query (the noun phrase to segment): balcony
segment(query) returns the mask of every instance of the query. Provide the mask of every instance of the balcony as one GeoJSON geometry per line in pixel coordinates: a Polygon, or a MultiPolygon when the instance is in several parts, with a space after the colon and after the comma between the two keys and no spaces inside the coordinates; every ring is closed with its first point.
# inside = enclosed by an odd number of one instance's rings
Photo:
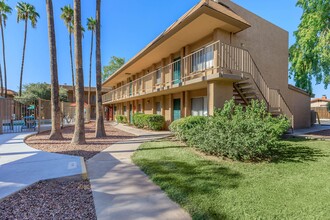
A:
{"type": "Polygon", "coordinates": [[[250,72],[249,68],[252,68],[252,65],[244,62],[248,62],[249,53],[243,49],[237,48],[219,41],[217,41],[198,50],[184,57],[158,69],[144,76],[111,91],[103,96],[103,103],[108,103],[120,101],[127,99],[145,95],[152,93],[170,89],[212,79],[217,78],[221,75],[227,74],[227,78],[230,75],[238,77],[243,77],[242,72],[250,72]]]}

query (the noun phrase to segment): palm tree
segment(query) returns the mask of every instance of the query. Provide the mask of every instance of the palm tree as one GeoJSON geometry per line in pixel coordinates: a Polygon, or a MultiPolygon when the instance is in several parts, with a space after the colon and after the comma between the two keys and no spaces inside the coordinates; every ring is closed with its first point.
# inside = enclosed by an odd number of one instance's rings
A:
{"type": "Polygon", "coordinates": [[[57,64],[57,59],[56,42],[54,22],[53,9],[53,5],[52,0],[46,0],[46,5],[48,21],[48,33],[50,53],[50,60],[51,82],[51,116],[52,126],[50,135],[49,139],[54,140],[63,139],[61,131],[61,125],[60,123],[61,119],[61,115],[59,95],[58,71],[57,64]]]}
{"type": "MultiPolygon", "coordinates": [[[[69,39],[70,57],[71,68],[72,78],[72,88],[74,92],[75,91],[74,72],[73,60],[72,43],[72,36],[74,20],[73,15],[74,17],[74,12],[70,5],[68,5],[61,8],[62,13],[61,16],[68,30],[69,34],[69,39]]],[[[75,95],[73,91],[73,100],[74,102],[75,100],[75,95]]]]}
{"type": "Polygon", "coordinates": [[[93,51],[94,35],[96,27],[96,20],[92,17],[91,17],[87,19],[87,28],[92,32],[91,39],[91,43],[90,58],[89,75],[89,82],[88,99],[88,105],[90,105],[91,86],[91,82],[92,68],[92,59],[93,51]]]}
{"type": "Polygon", "coordinates": [[[1,63],[0,66],[0,87],[1,85],[0,92],[0,96],[4,97],[3,96],[3,90],[4,92],[3,88],[4,90],[3,85],[2,72],[1,67],[1,63]]]}
{"type": "Polygon", "coordinates": [[[98,137],[102,137],[106,136],[104,125],[103,111],[102,106],[102,85],[101,54],[101,44],[100,46],[101,40],[101,29],[100,31],[101,25],[100,26],[101,20],[101,0],[96,0],[96,88],[97,86],[96,95],[97,99],[96,110],[96,131],[95,136],[98,137]]]}
{"type": "Polygon", "coordinates": [[[29,19],[33,28],[35,28],[37,23],[37,19],[40,17],[36,10],[34,6],[28,3],[22,2],[18,2],[16,6],[17,12],[17,22],[24,21],[25,23],[24,41],[23,48],[22,63],[21,68],[20,79],[19,96],[21,96],[22,92],[22,86],[23,74],[24,64],[26,45],[27,32],[28,24],[29,19]]]}
{"type": "Polygon", "coordinates": [[[5,47],[4,29],[6,27],[7,15],[7,14],[11,14],[12,10],[12,8],[5,3],[4,0],[1,0],[0,3],[0,24],[2,40],[3,59],[4,69],[4,86],[5,92],[4,96],[7,97],[7,79],[6,64],[5,47]]]}
{"type": "Polygon", "coordinates": [[[71,144],[84,144],[86,143],[85,139],[84,120],[84,81],[83,74],[82,51],[82,42],[81,19],[81,0],[74,0],[74,39],[75,55],[76,77],[76,105],[75,124],[75,128],[71,144]]]}

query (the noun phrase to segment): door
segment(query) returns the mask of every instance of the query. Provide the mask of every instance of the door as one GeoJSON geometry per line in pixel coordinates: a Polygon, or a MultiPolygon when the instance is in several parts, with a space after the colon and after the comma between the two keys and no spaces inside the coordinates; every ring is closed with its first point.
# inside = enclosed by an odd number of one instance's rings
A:
{"type": "Polygon", "coordinates": [[[173,74],[173,84],[179,84],[181,81],[181,57],[174,59],[173,74]]]}
{"type": "Polygon", "coordinates": [[[133,124],[133,108],[132,104],[130,104],[129,115],[130,124],[133,124]]]}
{"type": "Polygon", "coordinates": [[[176,120],[181,118],[181,100],[179,99],[174,99],[173,102],[173,120],[176,120]]]}

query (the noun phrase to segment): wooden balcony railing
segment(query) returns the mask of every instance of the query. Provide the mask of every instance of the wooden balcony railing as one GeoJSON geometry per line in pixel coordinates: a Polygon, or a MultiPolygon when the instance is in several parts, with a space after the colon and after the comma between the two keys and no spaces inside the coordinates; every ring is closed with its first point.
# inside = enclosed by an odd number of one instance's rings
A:
{"type": "Polygon", "coordinates": [[[103,96],[103,102],[110,102],[122,100],[176,87],[179,85],[184,85],[190,81],[190,80],[199,78],[216,73],[237,74],[243,76],[247,74],[251,76],[256,88],[259,92],[261,96],[260,98],[265,101],[268,107],[274,109],[280,109],[282,113],[286,115],[291,121],[293,124],[293,114],[279,91],[269,87],[249,52],[245,49],[237,47],[218,41],[217,41],[198,50],[182,58],[156,70],[146,75],[109,92],[103,96]]]}

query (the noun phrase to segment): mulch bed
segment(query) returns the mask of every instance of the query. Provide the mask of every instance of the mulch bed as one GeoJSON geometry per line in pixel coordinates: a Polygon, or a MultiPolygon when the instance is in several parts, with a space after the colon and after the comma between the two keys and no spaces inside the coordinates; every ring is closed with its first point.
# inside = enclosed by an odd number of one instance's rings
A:
{"type": "Polygon", "coordinates": [[[308,135],[322,136],[326,138],[329,138],[330,136],[330,130],[325,130],[321,131],[308,133],[308,135]]]}
{"type": "MultiPolygon", "coordinates": [[[[90,184],[89,180],[83,180],[79,178],[62,178],[44,181],[41,181],[11,196],[6,198],[0,202],[0,219],[80,219],[86,219],[91,220],[96,219],[95,208],[90,184]]],[[[105,124],[107,137],[97,139],[94,137],[95,129],[95,122],[85,124],[86,140],[87,144],[83,145],[71,145],[70,143],[74,130],[73,126],[62,129],[64,140],[54,141],[48,140],[50,132],[45,132],[31,137],[26,140],[27,144],[32,147],[44,151],[70,155],[80,156],[87,160],[117,142],[136,137],[133,135],[115,128],[108,123],[105,124]]]]}
{"type": "Polygon", "coordinates": [[[114,143],[128,139],[134,138],[135,136],[129,133],[119,130],[107,123],[106,122],[105,126],[107,137],[95,139],[95,122],[90,122],[92,123],[85,124],[85,135],[87,144],[83,145],[72,145],[70,144],[74,130],[74,127],[72,126],[62,129],[63,140],[56,141],[48,140],[50,132],[44,132],[40,134],[31,137],[26,140],[27,144],[32,147],[44,151],[58,153],[84,157],[85,160],[87,160],[94,156],[98,153],[104,150],[114,143]]]}
{"type": "Polygon", "coordinates": [[[89,181],[85,180],[69,178],[61,178],[52,180],[44,181],[39,182],[11,196],[4,199],[0,204],[0,219],[18,219],[22,220],[29,219],[39,220],[52,219],[87,219],[91,220],[96,219],[96,215],[94,205],[93,198],[89,181]]]}

